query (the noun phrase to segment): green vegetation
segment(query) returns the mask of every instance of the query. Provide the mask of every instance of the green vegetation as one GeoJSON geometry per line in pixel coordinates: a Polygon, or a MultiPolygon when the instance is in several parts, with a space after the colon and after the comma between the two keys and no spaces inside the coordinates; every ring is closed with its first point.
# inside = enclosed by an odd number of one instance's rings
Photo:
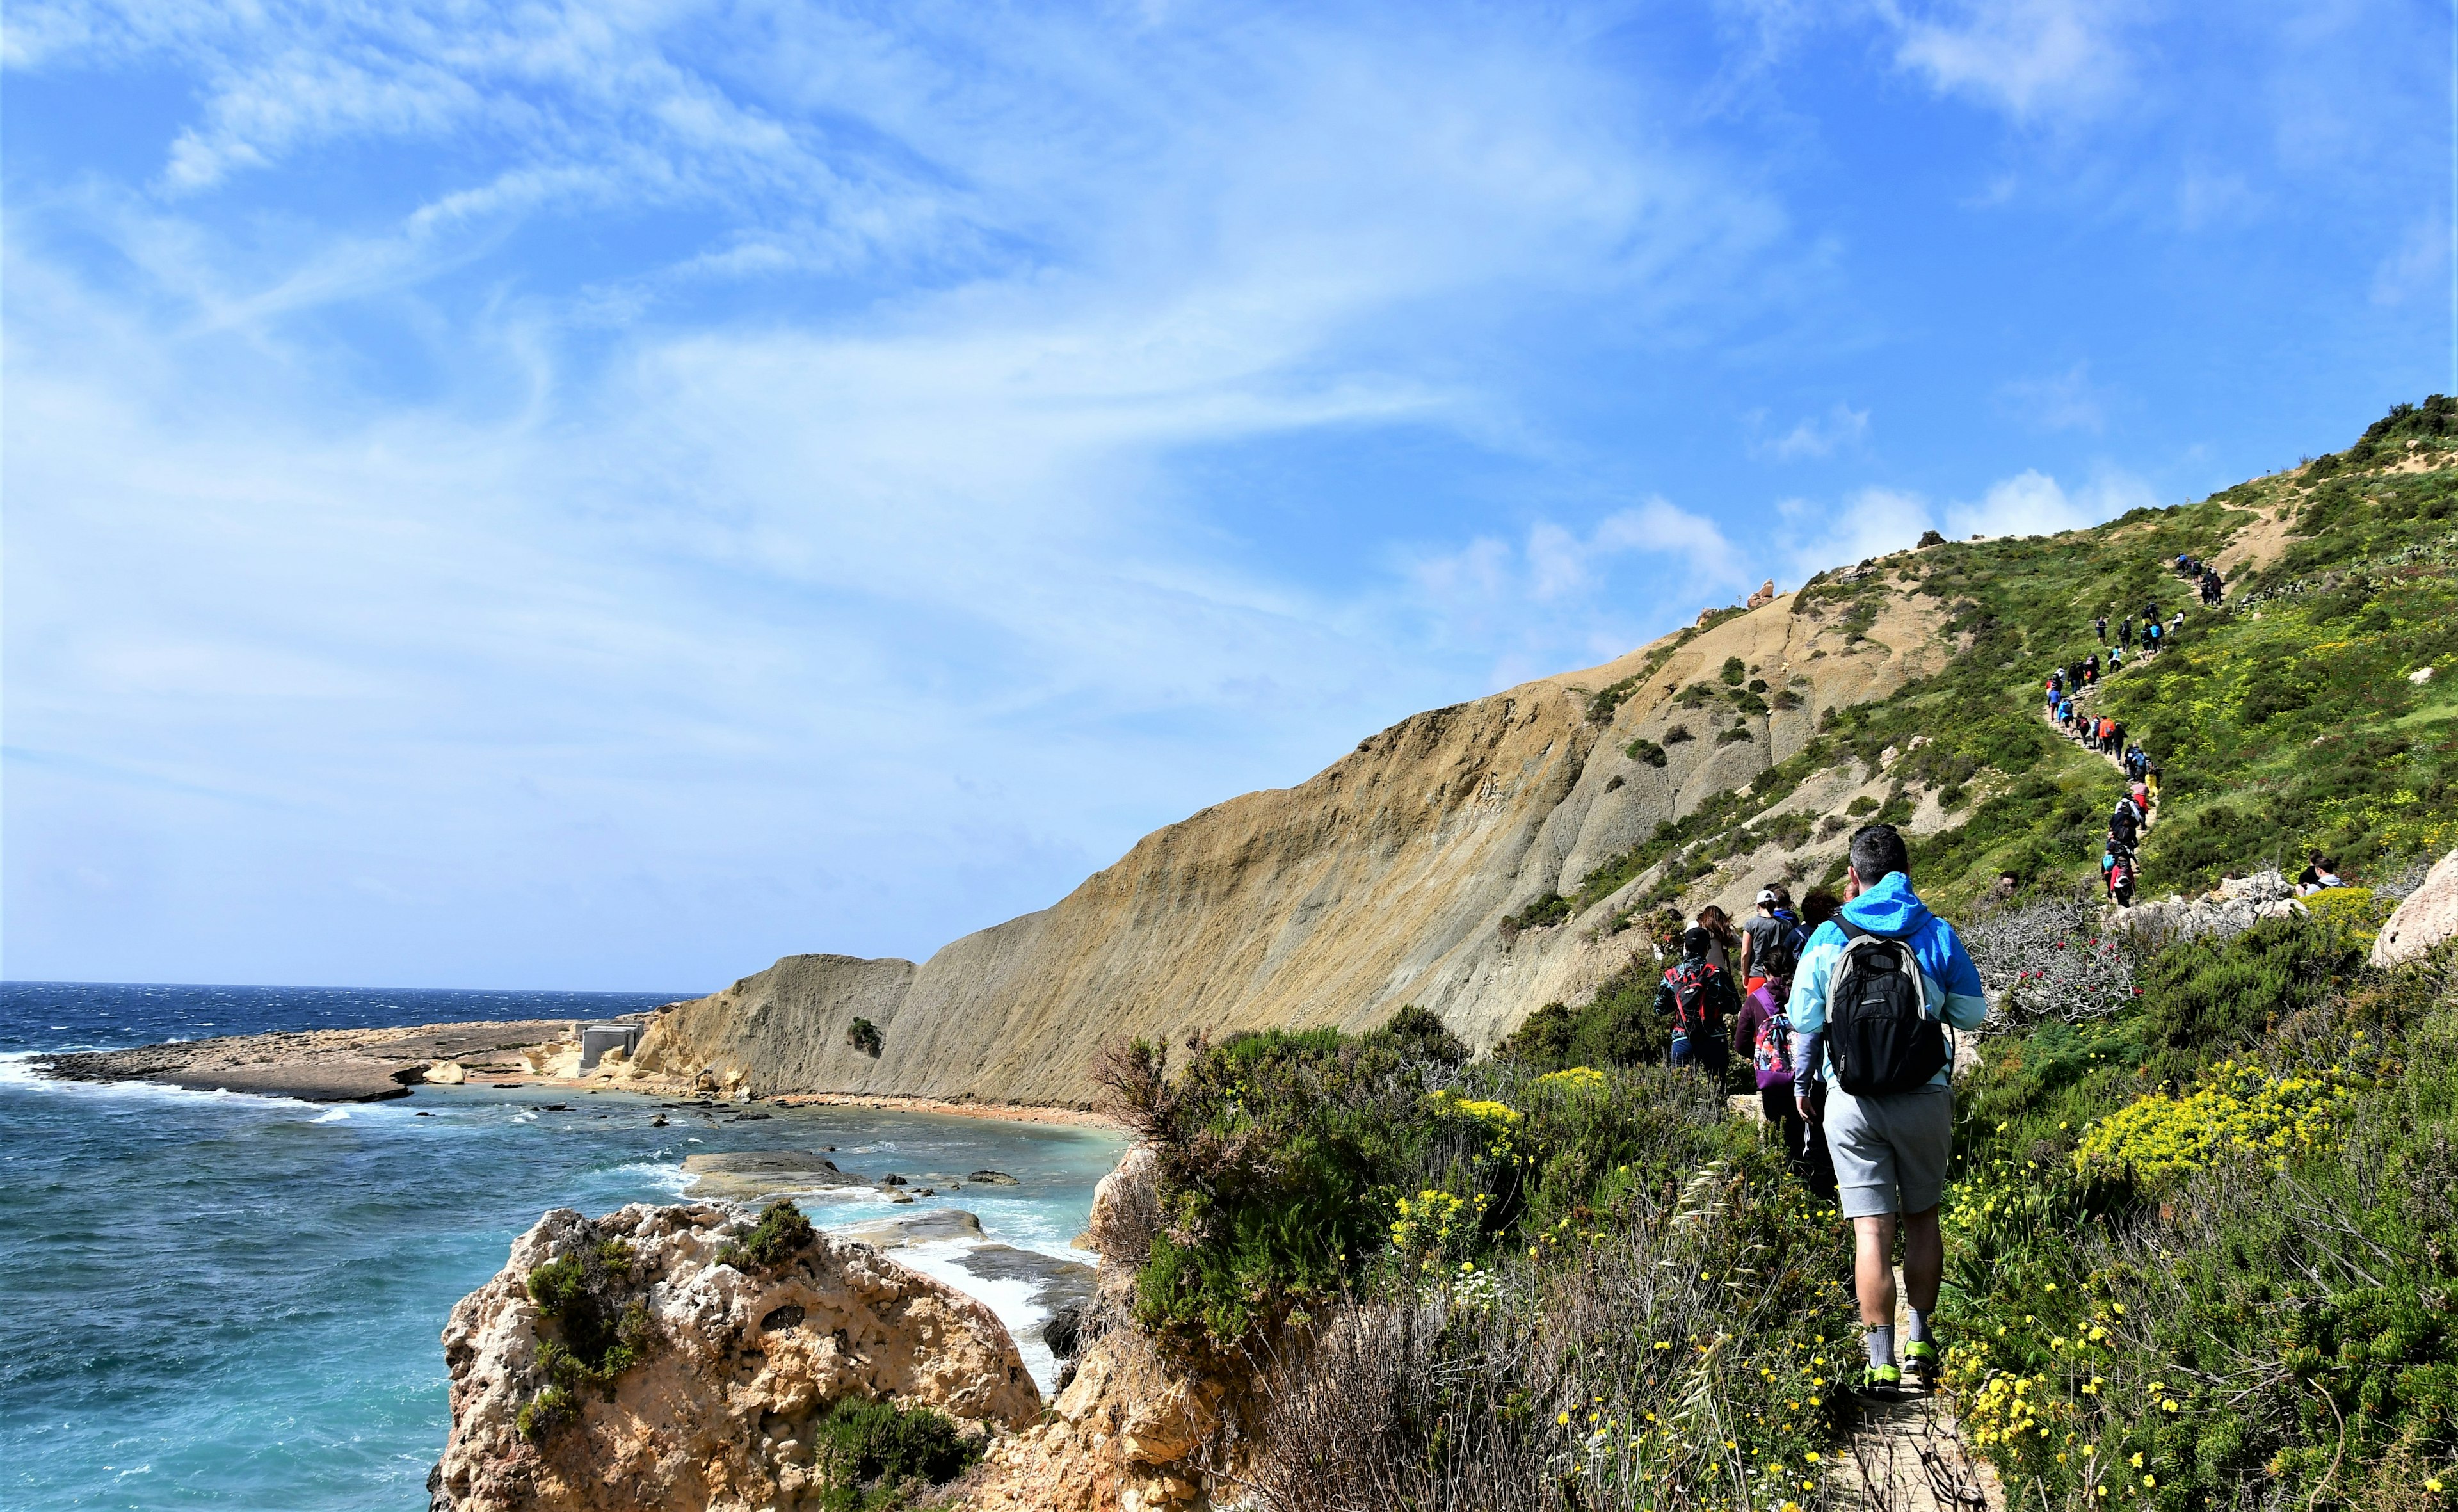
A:
{"type": "Polygon", "coordinates": [[[1260,1436],[1281,1504],[1335,1504],[1353,1475],[1409,1488],[1407,1505],[1461,1505],[1431,1494],[1460,1474],[1529,1495],[1482,1504],[1587,1506],[1665,1481],[1745,1494],[1778,1462],[1810,1477],[1839,1420],[1834,1375],[1850,1349],[1843,1230],[1801,1191],[1702,1079],[1656,1067],[1540,1072],[1515,1062],[1474,1062],[1430,1014],[1406,1008],[1379,1031],[1252,1032],[1197,1047],[1174,1079],[1149,1044],[1113,1054],[1102,1074],[1113,1106],[1157,1152],[1163,1223],[1137,1275],[1137,1320],[1168,1356],[1229,1369],[1266,1360],[1274,1417],[1260,1436]],[[1348,1350],[1285,1351],[1277,1347],[1332,1309],[1362,1309],[1348,1350]],[[1427,1317],[1426,1328],[1380,1326],[1403,1315],[1427,1317]]]}
{"type": "Polygon", "coordinates": [[[516,1430],[525,1438],[539,1442],[576,1416],[579,1391],[596,1387],[611,1398],[614,1383],[655,1345],[655,1326],[643,1296],[648,1278],[637,1275],[634,1252],[625,1240],[614,1238],[589,1244],[532,1269],[525,1278],[526,1291],[552,1329],[539,1345],[534,1364],[547,1383],[516,1415],[516,1430]]]}
{"type": "Polygon", "coordinates": [[[847,1029],[846,1042],[849,1046],[874,1059],[878,1058],[884,1051],[884,1036],[878,1027],[865,1017],[855,1017],[847,1029]]]}
{"type": "Polygon", "coordinates": [[[1993,1046],[1964,1100],[1958,1178],[1948,1197],[1948,1375],[1968,1434],[2010,1481],[2010,1501],[2054,1508],[2122,1504],[2169,1509],[2285,1504],[2397,1508],[2446,1505],[2427,1481],[2458,1482],[2458,1327],[2448,1303],[2457,1287],[2458,1016],[2446,960],[2384,975],[2359,969],[2358,923],[2318,918],[2269,922],[2233,941],[2175,943],[2140,962],[2138,1006],[2078,1025],[2051,1020],[1993,1046]]]}
{"type": "Polygon", "coordinates": [[[764,1208],[752,1230],[738,1241],[731,1241],[720,1250],[717,1262],[743,1269],[777,1267],[810,1246],[816,1238],[816,1230],[791,1200],[778,1200],[764,1208]]]}
{"type": "Polygon", "coordinates": [[[825,1512],[893,1512],[926,1500],[931,1490],[958,1477],[979,1458],[980,1446],[943,1413],[924,1405],[901,1407],[893,1402],[841,1398],[811,1428],[815,1465],[824,1485],[817,1504],[825,1512]]]}
{"type": "Polygon", "coordinates": [[[1634,739],[1624,749],[1626,754],[1631,759],[1655,767],[1663,767],[1667,761],[1666,754],[1660,744],[1642,738],[1634,739]]]}

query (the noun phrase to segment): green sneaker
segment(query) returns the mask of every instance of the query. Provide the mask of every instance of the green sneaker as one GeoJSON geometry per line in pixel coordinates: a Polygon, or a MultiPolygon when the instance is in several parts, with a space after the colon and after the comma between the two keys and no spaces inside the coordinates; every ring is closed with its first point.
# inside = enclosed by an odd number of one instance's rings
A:
{"type": "Polygon", "coordinates": [[[1917,1340],[1906,1344],[1903,1353],[1913,1375],[1924,1389],[1933,1389],[1940,1374],[1940,1354],[1933,1342],[1917,1340]]]}
{"type": "Polygon", "coordinates": [[[1856,1389],[1858,1396],[1878,1400],[1893,1400],[1901,1396],[1903,1381],[1903,1373],[1897,1365],[1889,1364],[1865,1368],[1856,1389]]]}

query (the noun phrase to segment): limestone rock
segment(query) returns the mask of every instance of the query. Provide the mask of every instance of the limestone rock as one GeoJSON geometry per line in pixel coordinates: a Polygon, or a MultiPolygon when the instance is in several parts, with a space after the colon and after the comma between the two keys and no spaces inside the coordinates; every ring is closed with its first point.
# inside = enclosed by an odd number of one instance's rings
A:
{"type": "Polygon", "coordinates": [[[2458,851],[2454,851],[2435,864],[2423,882],[2397,906],[2377,936],[2370,958],[2374,966],[2394,966],[2418,956],[2458,931],[2458,851]]]}
{"type": "MultiPolygon", "coordinates": [[[[1576,893],[1583,878],[1656,831],[1802,749],[1825,711],[1881,697],[1945,664],[1945,602],[1882,581],[1867,626],[1783,594],[1678,640],[1670,636],[1608,662],[1400,721],[1297,787],[1237,797],[1155,833],[1052,906],[950,942],[923,963],[801,954],[654,1018],[635,1058],[644,1072],[678,1085],[769,1094],[806,1090],[1078,1105],[1090,1095],[1092,1060],[1113,1036],[1179,1043],[1191,1031],[1377,1025],[1405,1003],[1430,1008],[1474,1046],[1491,1046],[1546,1001],[1578,1002],[1627,963],[1645,942],[1595,931],[1619,900],[1602,899],[1564,926],[1503,937],[1500,921],[1549,892],[1576,893]],[[1679,691],[1695,682],[1720,689],[1719,668],[1737,656],[1768,683],[1767,714],[1679,706],[1679,691]],[[846,1043],[856,1016],[881,1030],[877,1058],[846,1043]],[[1624,756],[1640,739],[1658,746],[1662,767],[1624,756]],[[1664,739],[1678,722],[1694,738],[1664,739]]],[[[1737,916],[1789,860],[1823,866],[1845,842],[1836,834],[1786,853],[1771,847],[1693,885],[1684,908],[1719,901],[1737,916]]],[[[1839,797],[1824,780],[1804,786],[1800,805],[1839,797]]]]}
{"type": "Polygon", "coordinates": [[[1757,610],[1773,601],[1777,597],[1774,581],[1770,579],[1765,581],[1761,588],[1748,598],[1746,607],[1750,610],[1757,610]]]}
{"type": "Polygon", "coordinates": [[[1041,1401],[1006,1330],[984,1304],[886,1258],[869,1246],[820,1233],[774,1265],[719,1263],[718,1253],[743,1222],[710,1207],[634,1205],[594,1222],[572,1210],[553,1211],[513,1244],[508,1268],[456,1306],[443,1334],[453,1425],[428,1486],[436,1512],[589,1512],[667,1507],[732,1512],[817,1506],[820,1490],[809,1463],[810,1425],[835,1400],[848,1397],[931,1405],[965,1422],[1014,1426],[1035,1419],[1041,1401]],[[557,1332],[526,1290],[530,1272],[552,1260],[588,1253],[614,1238],[630,1245],[629,1275],[647,1310],[650,1338],[640,1359],[603,1387],[578,1390],[572,1418],[531,1441],[518,1432],[518,1413],[545,1388],[539,1351],[557,1332]]]}
{"type": "Polygon", "coordinates": [[[465,1084],[468,1079],[466,1069],[456,1062],[448,1060],[437,1061],[427,1068],[424,1079],[427,1083],[438,1085],[454,1086],[465,1084]]]}

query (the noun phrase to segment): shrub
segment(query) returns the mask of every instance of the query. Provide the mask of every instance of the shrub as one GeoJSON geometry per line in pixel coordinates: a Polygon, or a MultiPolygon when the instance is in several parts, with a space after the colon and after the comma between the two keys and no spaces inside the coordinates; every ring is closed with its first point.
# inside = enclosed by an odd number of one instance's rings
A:
{"type": "Polygon", "coordinates": [[[2073,1157],[2077,1170],[2087,1174],[2125,1175],[2147,1185],[2205,1169],[2227,1154],[2279,1157],[2307,1149],[2329,1131],[2333,1119],[2354,1094],[2343,1078],[2330,1074],[2280,1078],[2267,1067],[2223,1060],[2191,1095],[2179,1098],[2149,1093],[2088,1129],[2073,1157]]]}
{"type": "Polygon", "coordinates": [[[1667,764],[1667,756],[1661,745],[1642,737],[1634,740],[1625,747],[1625,753],[1631,759],[1648,765],[1660,768],[1667,764]]]}
{"type": "Polygon", "coordinates": [[[753,1228],[739,1240],[729,1242],[719,1252],[718,1262],[743,1270],[776,1268],[812,1244],[816,1238],[816,1230],[791,1200],[779,1200],[765,1207],[753,1228]]]}
{"type": "Polygon", "coordinates": [[[1719,733],[1715,743],[1719,746],[1739,743],[1748,743],[1754,738],[1748,728],[1737,726],[1719,733]]]}
{"type": "Polygon", "coordinates": [[[904,1506],[961,1474],[979,1458],[979,1445],[944,1414],[925,1404],[902,1407],[890,1402],[847,1398],[837,1400],[811,1427],[815,1465],[825,1486],[819,1504],[826,1512],[862,1512],[904,1506]]]}
{"type": "Polygon", "coordinates": [[[1675,724],[1667,730],[1664,738],[1664,744],[1669,745],[1684,742],[1695,738],[1686,725],[1675,724]]]}
{"type": "Polygon", "coordinates": [[[614,1381],[641,1358],[654,1344],[654,1322],[641,1294],[647,1280],[635,1274],[635,1257],[630,1244],[618,1237],[590,1243],[585,1237],[578,1247],[531,1269],[524,1279],[527,1292],[551,1327],[538,1347],[534,1365],[547,1383],[516,1416],[516,1430],[533,1441],[541,1441],[576,1414],[577,1392],[594,1386],[611,1393],[614,1381]]]}
{"type": "Polygon", "coordinates": [[[1747,674],[1746,665],[1739,656],[1730,656],[1723,662],[1719,673],[1720,680],[1729,686],[1738,687],[1742,684],[1747,674]]]}
{"type": "Polygon", "coordinates": [[[847,1029],[846,1044],[857,1051],[875,1059],[882,1055],[884,1048],[884,1037],[880,1029],[867,1018],[856,1016],[847,1029]]]}

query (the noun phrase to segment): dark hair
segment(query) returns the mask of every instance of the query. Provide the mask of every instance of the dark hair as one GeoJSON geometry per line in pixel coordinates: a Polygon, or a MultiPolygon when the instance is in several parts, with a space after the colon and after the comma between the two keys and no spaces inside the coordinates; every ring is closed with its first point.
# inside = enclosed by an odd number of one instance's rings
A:
{"type": "Polygon", "coordinates": [[[1699,959],[1705,957],[1712,938],[1706,929],[1694,926],[1684,932],[1681,942],[1685,958],[1699,959]]]}
{"type": "Polygon", "coordinates": [[[1800,913],[1802,923],[1813,929],[1836,914],[1842,905],[1842,901],[1826,888],[1815,888],[1805,895],[1800,905],[1800,913]]]}
{"type": "Polygon", "coordinates": [[[1709,904],[1700,910],[1697,918],[1697,924],[1708,933],[1712,939],[1729,947],[1737,942],[1737,934],[1730,922],[1729,917],[1719,905],[1709,904]]]}
{"type": "Polygon", "coordinates": [[[1873,823],[1857,830],[1850,842],[1850,866],[1864,887],[1872,887],[1888,873],[1899,872],[1909,875],[1906,849],[1901,835],[1890,823],[1873,823]]]}

